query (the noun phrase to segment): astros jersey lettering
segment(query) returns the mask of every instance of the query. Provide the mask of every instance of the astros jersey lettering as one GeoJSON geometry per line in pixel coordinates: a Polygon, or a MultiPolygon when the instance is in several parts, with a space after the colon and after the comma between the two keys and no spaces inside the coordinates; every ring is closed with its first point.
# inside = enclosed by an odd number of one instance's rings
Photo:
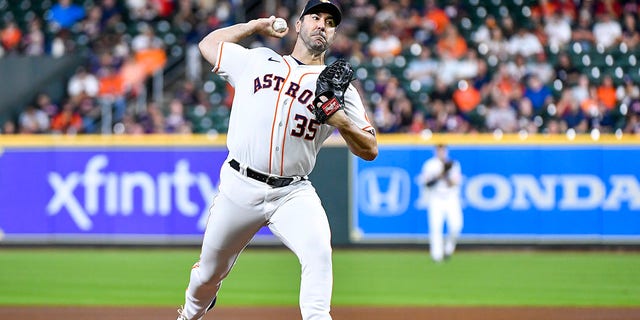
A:
{"type": "MultiPolygon", "coordinates": [[[[224,42],[219,47],[218,60],[214,68],[215,72],[229,82],[235,90],[227,140],[230,157],[253,168],[266,173],[283,176],[304,176],[310,173],[315,164],[317,154],[323,143],[336,130],[332,126],[319,123],[311,111],[317,77],[326,66],[300,64],[289,55],[282,56],[267,48],[248,49],[234,43],[224,42]],[[273,119],[269,122],[264,122],[265,118],[273,119]]],[[[351,84],[345,95],[345,112],[354,123],[363,130],[373,130],[367,119],[365,109],[359,95],[351,84]]]]}

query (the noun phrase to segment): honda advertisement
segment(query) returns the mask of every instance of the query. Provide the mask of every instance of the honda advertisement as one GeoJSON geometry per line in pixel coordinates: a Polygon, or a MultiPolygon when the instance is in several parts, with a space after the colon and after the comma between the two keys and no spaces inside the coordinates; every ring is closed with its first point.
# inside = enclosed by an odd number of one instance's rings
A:
{"type": "MultiPolygon", "coordinates": [[[[623,242],[640,243],[640,147],[632,145],[535,145],[449,145],[449,157],[460,163],[463,176],[460,194],[464,217],[464,224],[461,240],[469,242],[564,242],[618,243],[623,242]]],[[[427,190],[418,178],[424,162],[434,154],[432,146],[381,146],[377,160],[369,162],[353,158],[353,193],[351,225],[351,239],[356,242],[427,241],[427,190]]]]}

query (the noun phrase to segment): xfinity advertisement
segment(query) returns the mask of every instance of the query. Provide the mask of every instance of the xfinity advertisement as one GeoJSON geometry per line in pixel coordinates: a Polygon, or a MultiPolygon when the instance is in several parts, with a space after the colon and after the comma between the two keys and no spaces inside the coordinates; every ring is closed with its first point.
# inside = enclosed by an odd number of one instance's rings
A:
{"type": "MultiPolygon", "coordinates": [[[[219,170],[227,155],[226,149],[222,148],[106,148],[102,150],[92,150],[79,148],[5,149],[0,156],[0,230],[5,240],[39,240],[54,241],[62,239],[131,240],[157,242],[164,239],[170,242],[177,240],[198,241],[205,229],[209,208],[218,189],[219,170]]],[[[258,235],[269,235],[269,231],[265,228],[258,235]]]]}
{"type": "MultiPolygon", "coordinates": [[[[640,242],[640,148],[633,146],[598,145],[590,146],[453,146],[449,146],[449,157],[460,162],[464,178],[461,189],[464,220],[462,239],[470,242],[513,241],[540,242],[576,241],[595,242],[640,242]]],[[[370,163],[354,158],[353,186],[354,194],[351,238],[355,241],[418,241],[427,239],[427,192],[417,179],[423,164],[434,153],[431,146],[381,146],[378,158],[370,163]]]]}

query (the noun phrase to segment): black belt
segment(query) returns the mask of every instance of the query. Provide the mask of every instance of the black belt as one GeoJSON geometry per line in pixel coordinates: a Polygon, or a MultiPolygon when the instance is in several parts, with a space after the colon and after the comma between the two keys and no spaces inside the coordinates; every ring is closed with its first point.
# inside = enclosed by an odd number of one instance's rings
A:
{"type": "MultiPolygon", "coordinates": [[[[273,187],[282,187],[287,186],[292,183],[298,181],[304,180],[308,179],[304,176],[288,177],[283,177],[271,175],[264,174],[260,172],[254,170],[250,168],[246,168],[246,176],[256,180],[267,184],[273,187]]],[[[230,166],[237,171],[242,173],[239,162],[234,159],[229,161],[230,166]]]]}

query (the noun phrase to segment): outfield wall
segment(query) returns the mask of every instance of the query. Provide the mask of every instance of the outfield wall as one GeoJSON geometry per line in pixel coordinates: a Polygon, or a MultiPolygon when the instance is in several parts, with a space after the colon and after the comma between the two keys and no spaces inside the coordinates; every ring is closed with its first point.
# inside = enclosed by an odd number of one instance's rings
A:
{"type": "MultiPolygon", "coordinates": [[[[430,157],[433,144],[443,142],[451,144],[450,155],[461,162],[465,178],[462,190],[465,218],[462,242],[486,244],[590,243],[605,244],[630,243],[640,245],[640,138],[602,136],[596,141],[587,136],[571,140],[561,137],[469,136],[412,136],[389,135],[380,137],[380,155],[374,162],[366,162],[352,156],[340,141],[332,141],[321,151],[318,164],[311,177],[329,215],[334,244],[403,243],[427,243],[426,211],[415,179],[425,159],[430,157]]],[[[196,244],[200,241],[211,200],[217,191],[219,169],[227,155],[223,136],[159,136],[0,136],[0,227],[3,243],[34,244],[86,243],[93,244],[196,244]]],[[[265,227],[255,238],[255,244],[278,243],[265,227]]]]}
{"type": "MultiPolygon", "coordinates": [[[[529,244],[568,243],[603,244],[640,243],[640,145],[635,141],[607,137],[595,141],[589,137],[567,141],[566,137],[525,139],[510,137],[499,139],[492,137],[453,137],[441,140],[450,143],[449,156],[461,163],[463,174],[461,198],[464,215],[464,226],[461,240],[466,243],[525,243],[529,244]]],[[[353,195],[350,239],[355,242],[372,243],[405,242],[426,242],[428,229],[426,209],[427,203],[424,189],[420,187],[417,179],[424,161],[433,155],[433,147],[418,140],[411,142],[406,140],[402,143],[382,143],[377,161],[368,162],[353,158],[353,195]]]]}

